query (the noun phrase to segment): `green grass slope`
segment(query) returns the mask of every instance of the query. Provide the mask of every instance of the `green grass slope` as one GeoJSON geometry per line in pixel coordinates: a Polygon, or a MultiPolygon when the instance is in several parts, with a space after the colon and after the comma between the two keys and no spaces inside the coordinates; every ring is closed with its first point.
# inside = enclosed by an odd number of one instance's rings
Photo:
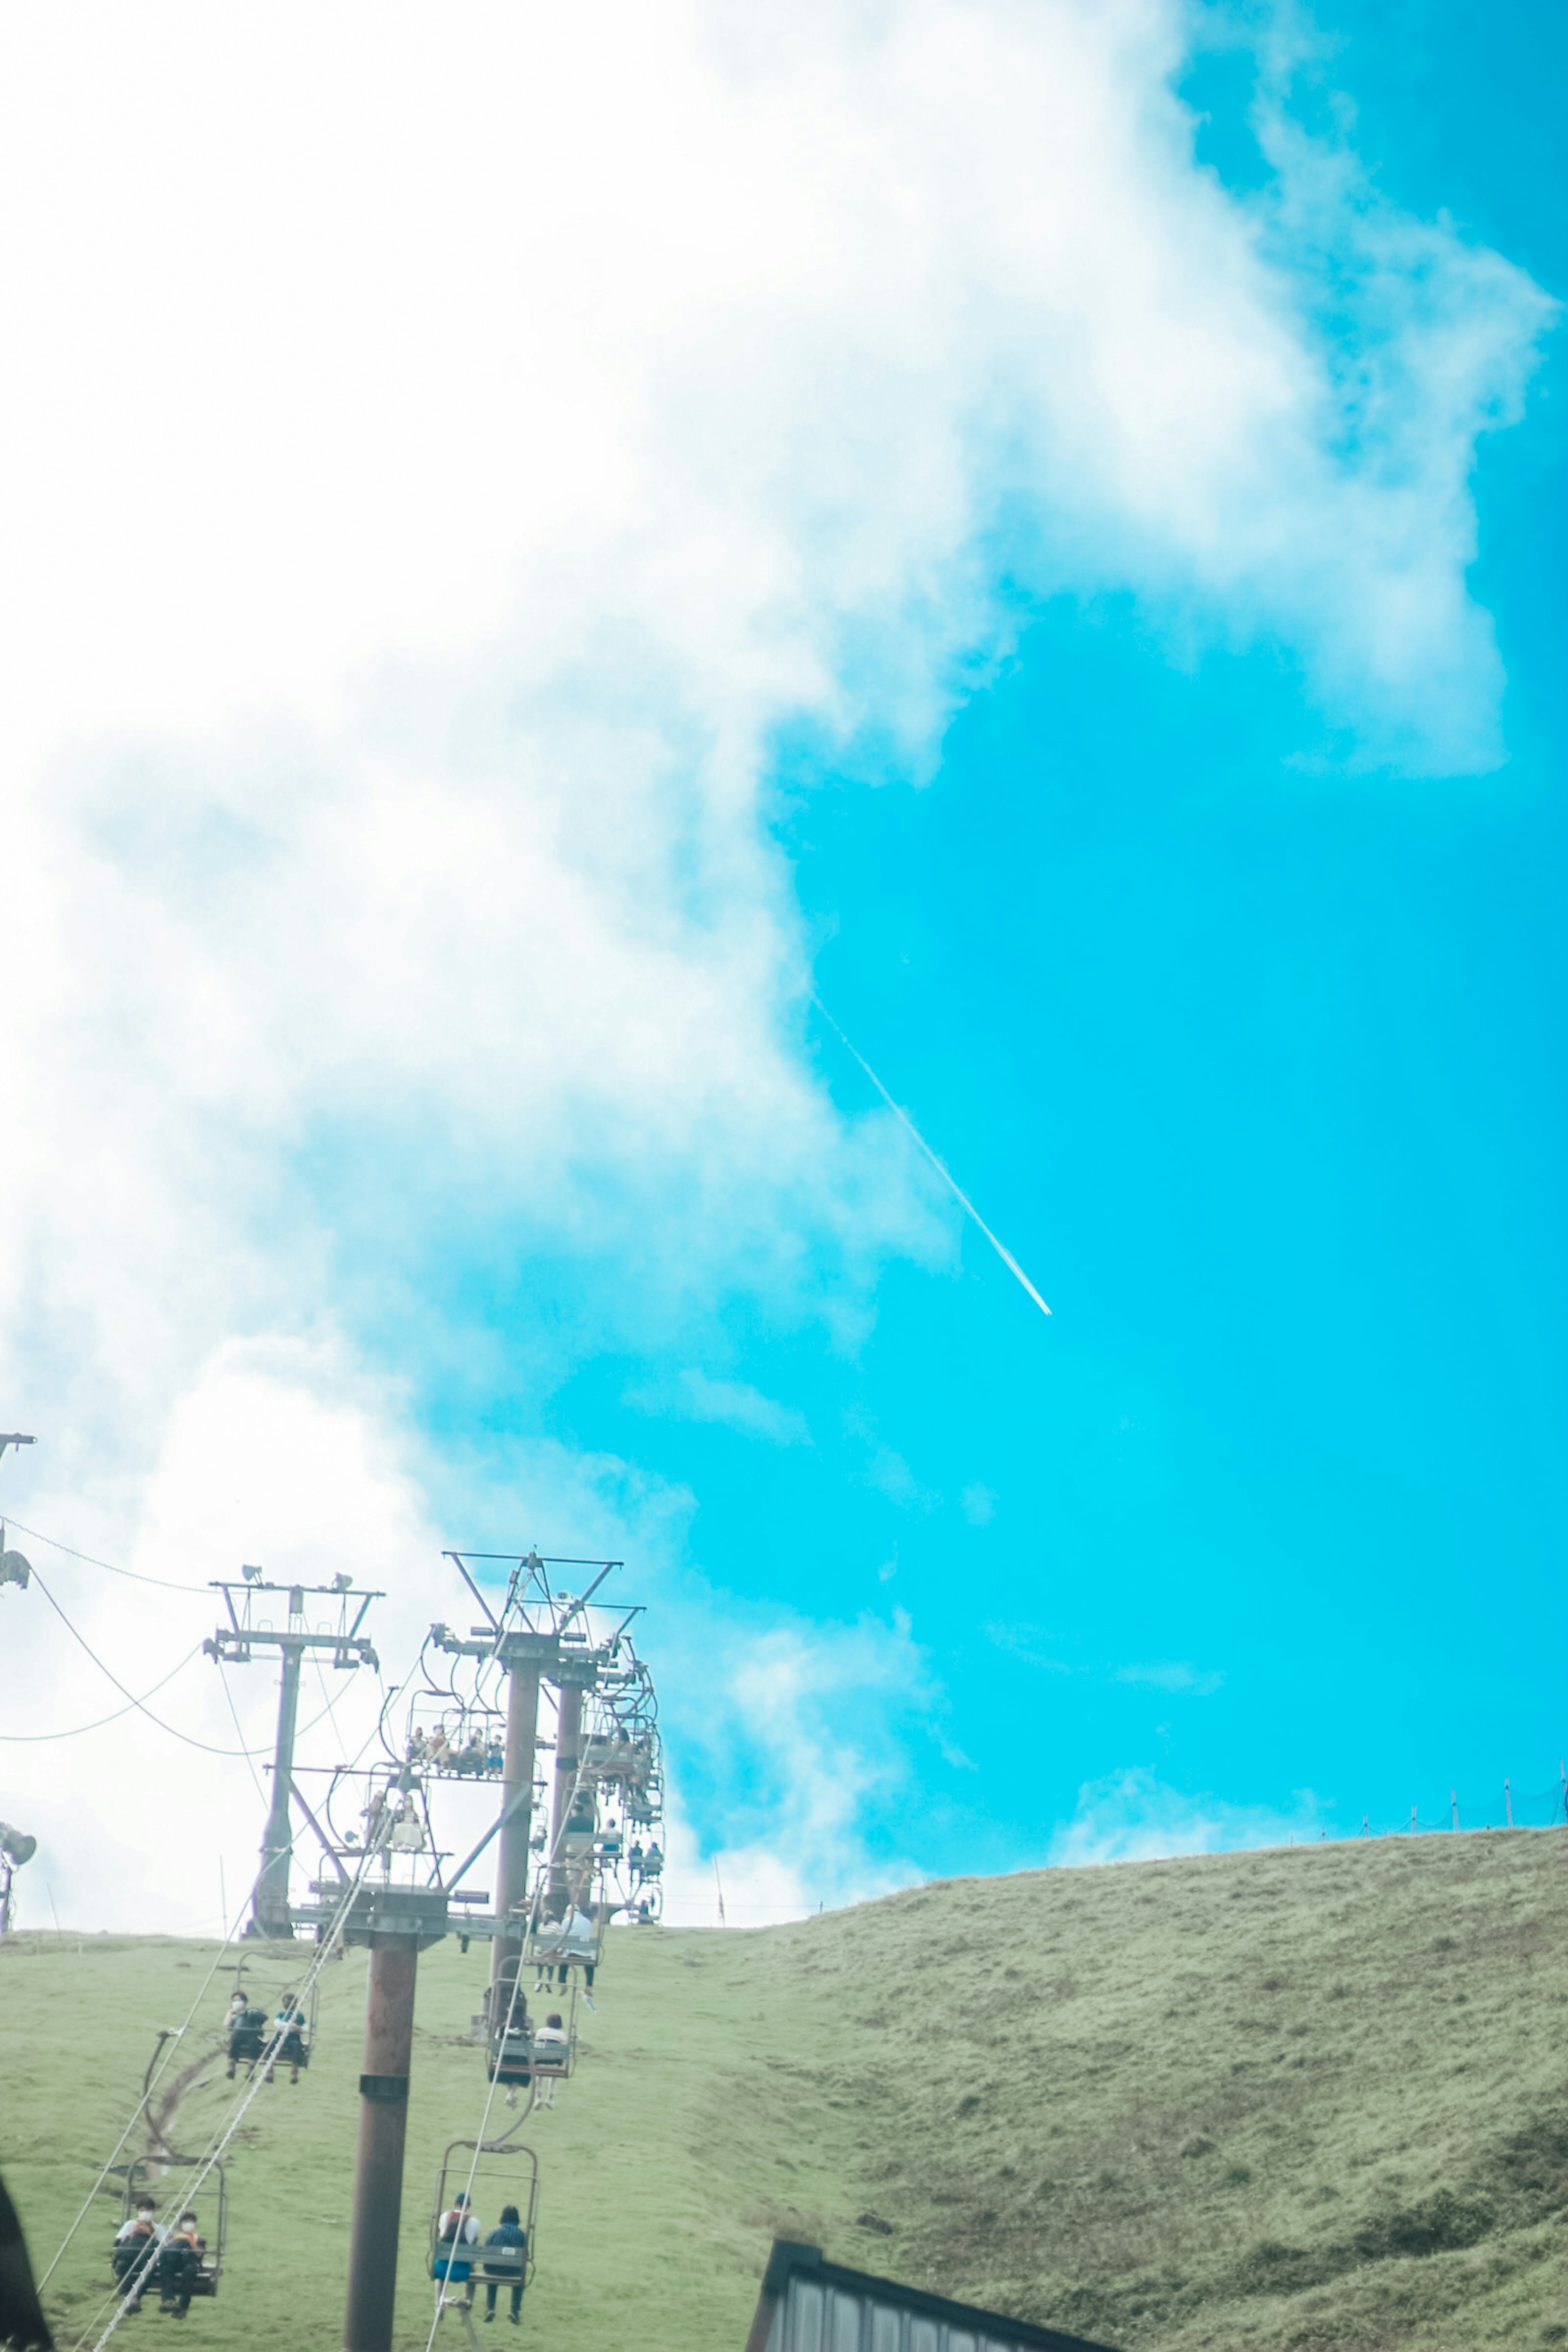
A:
{"type": "MultiPolygon", "coordinates": [[[[525,2307],[525,2337],[587,2352],[740,2352],[771,2234],[809,2235],[837,2258],[1133,2347],[1342,2346],[1348,2352],[1502,2352],[1568,2342],[1568,1959],[1563,1936],[1568,1832],[1394,1841],[942,1884],[777,1931],[627,1934],[614,1938],[575,2077],[524,2131],[542,2168],[538,2277],[525,2307]]],[[[182,2015],[213,1954],[193,1943],[19,1937],[0,1958],[0,2158],[42,2268],[133,2105],[155,2030],[182,2015]]],[[[234,2150],[229,2268],[219,2301],[193,2307],[187,2336],[254,2352],[340,2343],[366,1963],[353,1953],[325,1971],[318,2059],[298,2089],[281,2078],[257,2097],[234,2150]]],[[[476,2130],[485,2094],[481,2056],[463,2037],[486,1969],[449,1941],[422,1958],[399,2290],[398,2347],[422,2347],[431,2321],[424,2231],[443,2143],[476,2130]]],[[[170,2140],[195,2147],[234,2092],[210,2060],[230,1979],[220,1974],[178,2064],[189,2077],[170,2140]]],[[[69,2347],[100,2304],[113,2209],[101,2199],[46,2295],[69,2347]]],[[[130,2325],[145,2336],[176,2325],[149,2311],[130,2325]]],[[[479,2205],[488,2223],[503,2191],[488,2182],[479,2205]]]]}

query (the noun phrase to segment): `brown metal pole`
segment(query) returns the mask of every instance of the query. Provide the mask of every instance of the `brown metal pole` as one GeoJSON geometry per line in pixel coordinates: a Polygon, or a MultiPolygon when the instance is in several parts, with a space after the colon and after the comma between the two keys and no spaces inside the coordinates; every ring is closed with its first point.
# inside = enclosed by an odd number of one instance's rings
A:
{"type": "MultiPolygon", "coordinates": [[[[526,1901],[541,1676],[538,1665],[514,1665],[509,1678],[507,1732],[501,1797],[504,1822],[500,1833],[495,1915],[504,1919],[526,1901]]],[[[491,1994],[491,2026],[503,2018],[510,1987],[521,1964],[522,1935],[521,1925],[516,1934],[495,1937],[491,1949],[491,1985],[509,1984],[498,2016],[496,1993],[491,1994]]]]}
{"type": "Polygon", "coordinates": [[[372,1937],[363,2073],[360,2078],[361,2106],[344,2337],[345,2352],[391,2352],[418,1947],[415,1937],[377,1934],[372,1937]]]}
{"type": "Polygon", "coordinates": [[[559,1709],[552,1828],[549,1915],[553,1918],[563,1916],[568,1905],[568,1879],[565,1856],[565,1830],[576,1789],[582,1746],[583,1688],[577,1682],[563,1680],[558,1685],[559,1709]]]}

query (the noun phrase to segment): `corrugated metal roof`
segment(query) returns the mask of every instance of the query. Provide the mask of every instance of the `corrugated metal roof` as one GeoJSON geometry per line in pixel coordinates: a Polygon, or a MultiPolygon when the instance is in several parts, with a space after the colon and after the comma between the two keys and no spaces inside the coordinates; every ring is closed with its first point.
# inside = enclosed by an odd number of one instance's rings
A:
{"type": "Polygon", "coordinates": [[[920,2289],[827,2262],[818,2248],[788,2241],[774,2241],[745,2352],[1112,2352],[1089,2340],[946,2299],[920,2289]]]}

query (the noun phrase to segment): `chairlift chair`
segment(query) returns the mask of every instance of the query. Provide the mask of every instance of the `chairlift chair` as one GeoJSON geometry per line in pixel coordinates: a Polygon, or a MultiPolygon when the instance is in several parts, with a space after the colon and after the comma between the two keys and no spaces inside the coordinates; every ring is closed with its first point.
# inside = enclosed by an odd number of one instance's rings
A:
{"type": "MultiPolygon", "coordinates": [[[[300,2072],[308,2070],[316,2032],[320,1986],[313,1976],[307,1986],[302,2011],[295,1988],[282,1984],[261,1999],[254,2000],[231,2021],[228,2039],[228,2073],[232,2078],[240,2063],[248,2067],[247,2080],[270,2048],[268,2070],[280,2063],[300,2072]],[[282,2012],[279,2005],[285,1992],[290,1993],[290,2016],[303,2021],[290,2024],[275,2047],[271,2047],[282,2012]]],[[[245,1990],[243,1983],[237,1978],[237,1990],[245,1990]]]]}
{"type": "Polygon", "coordinates": [[[584,1777],[628,1789],[640,1788],[649,1780],[652,1766],[651,1748],[647,1740],[626,1736],[624,1732],[613,1731],[606,1734],[589,1737],[584,1745],[583,1766],[584,1777]]]}
{"type": "Polygon", "coordinates": [[[596,1968],[602,1962],[604,1927],[599,1906],[595,1905],[591,1917],[592,1939],[566,1938],[563,1921],[536,1922],[531,1928],[523,1944],[522,1963],[544,1969],[584,1966],[596,1968]]]}
{"type": "MultiPolygon", "coordinates": [[[[226,2241],[228,2207],[226,2166],[217,2160],[210,2168],[216,2183],[216,2222],[207,2234],[205,2248],[199,2254],[199,2270],[189,2283],[192,2297],[216,2297],[223,2270],[226,2241]]],[[[152,2166],[149,2160],[137,2159],[126,2167],[121,2203],[121,2221],[132,2219],[138,2194],[147,2191],[152,2176],[152,2166]]],[[[179,2163],[195,2167],[202,2159],[180,2157],[166,2168],[170,2174],[179,2163]]],[[[153,2280],[156,2276],[156,2265],[148,2265],[153,2280]]],[[[175,2200],[176,2216],[180,2206],[175,2200]]]]}
{"type": "Polygon", "coordinates": [[[466,1780],[499,1777],[504,1763],[504,1715],[498,1709],[477,1701],[442,1698],[433,1706],[431,1693],[418,1695],[409,1713],[406,1748],[407,1762],[436,1778],[466,1780]]]}
{"type": "Polygon", "coordinates": [[[463,2138],[447,2145],[439,2171],[430,2221],[427,2273],[439,2289],[439,2315],[455,2309],[474,2344],[471,2314],[475,2294],[479,2284],[526,2288],[534,2274],[539,2174],[537,2157],[531,2149],[500,2141],[478,2143],[463,2138]],[[479,2241],[459,2255],[457,2238],[441,2236],[441,2222],[459,2189],[467,2193],[469,2210],[480,2223],[479,2241]],[[517,2207],[526,2242],[522,2247],[489,2246],[483,2242],[503,2205],[517,2207]],[[488,2216],[485,2208],[492,2203],[495,2211],[488,2216]]]}

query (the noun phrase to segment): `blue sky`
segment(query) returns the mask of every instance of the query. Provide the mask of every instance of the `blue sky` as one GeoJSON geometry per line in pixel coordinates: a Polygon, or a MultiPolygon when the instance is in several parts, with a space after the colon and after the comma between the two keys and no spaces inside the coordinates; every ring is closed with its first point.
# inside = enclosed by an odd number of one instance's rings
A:
{"type": "MultiPolygon", "coordinates": [[[[818,19],[737,67],[720,10],[688,23],[667,100],[726,156],[738,122],[779,144],[742,251],[587,229],[552,297],[578,338],[521,436],[546,454],[511,479],[512,353],[472,329],[481,282],[418,281],[411,303],[462,347],[407,395],[406,543],[378,552],[387,472],[366,459],[363,505],[304,407],[321,562],[269,551],[268,446],[229,557],[203,536],[239,461],[223,444],[167,461],[171,521],[117,508],[101,543],[174,546],[142,654],[88,614],[88,715],[39,698],[38,968],[73,975],[40,991],[20,1088],[44,1139],[11,1278],[11,1391],[53,1438],[0,1498],[68,1542],[205,1574],[337,1544],[400,1589],[400,1630],[438,1613],[438,1544],[626,1549],[666,1708],[689,1865],[721,1853],[751,1916],[930,1874],[1388,1825],[1551,1786],[1563,1748],[1563,353],[1547,302],[1568,290],[1568,206],[1552,155],[1568,57],[1561,10],[1442,5],[1181,15],[989,9],[954,70],[951,163],[928,161],[943,73],[913,43],[890,80],[818,19]],[[874,224],[853,268],[795,215],[839,123],[903,159],[910,232],[874,224]],[[811,1001],[812,986],[1051,1301],[1047,1322],[931,1181],[811,1001]],[[1010,42],[1074,101],[1049,142],[1027,110],[985,150],[1010,42]],[[1065,216],[1109,239],[1087,292],[1078,277],[1065,216]],[[641,391],[620,424],[593,405],[619,371],[641,391]]],[[[391,347],[374,317],[342,331],[344,451],[391,347]]],[[[279,296],[304,353],[329,310],[279,296]]],[[[858,199],[823,163],[824,220],[858,199]]]]}

